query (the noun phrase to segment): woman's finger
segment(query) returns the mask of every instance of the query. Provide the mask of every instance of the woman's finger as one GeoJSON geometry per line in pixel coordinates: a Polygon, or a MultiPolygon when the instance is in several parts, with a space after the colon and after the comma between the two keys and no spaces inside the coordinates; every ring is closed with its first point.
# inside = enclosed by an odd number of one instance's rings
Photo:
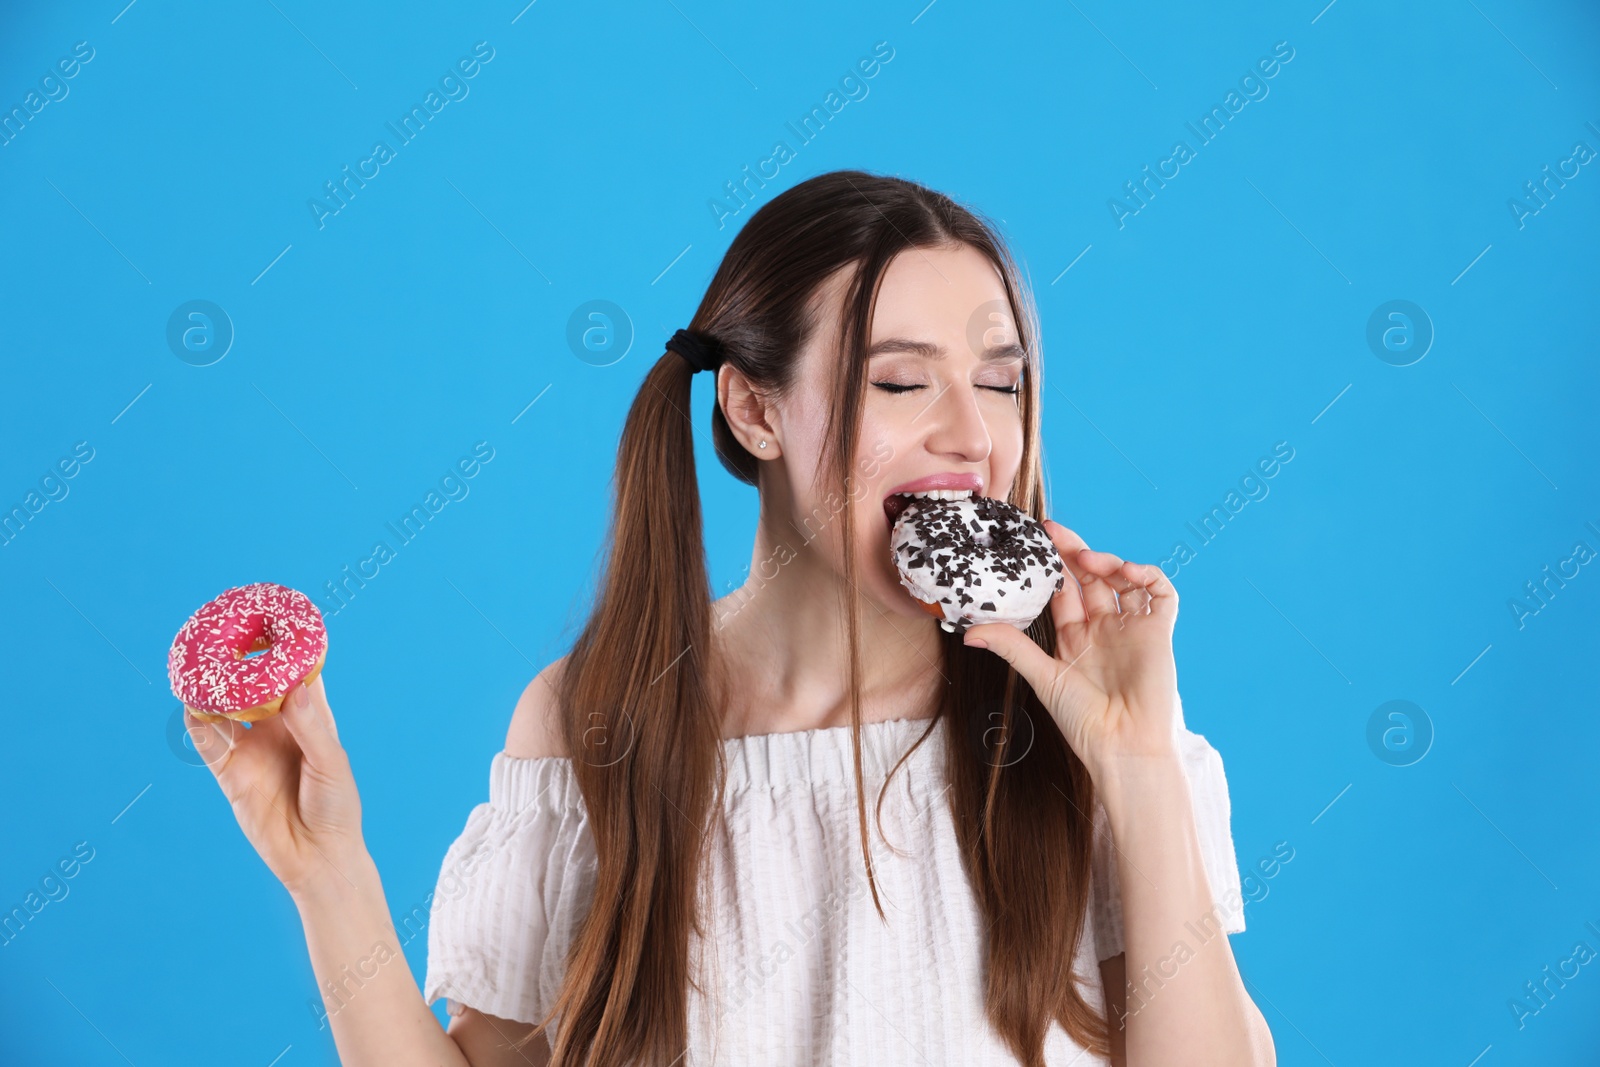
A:
{"type": "Polygon", "coordinates": [[[1078,552],[1072,564],[1083,589],[1083,598],[1091,618],[1106,614],[1115,614],[1118,610],[1115,588],[1107,579],[1121,564],[1121,559],[1112,554],[1085,548],[1078,552]]]}
{"type": "Polygon", "coordinates": [[[1123,564],[1120,574],[1129,582],[1129,591],[1121,596],[1126,611],[1130,604],[1136,604],[1138,613],[1160,615],[1170,620],[1176,617],[1178,596],[1172,584],[1158,565],[1129,562],[1123,564]]]}
{"type": "MultiPolygon", "coordinates": [[[[1045,526],[1062,557],[1068,571],[1078,585],[1078,601],[1083,611],[1082,616],[1072,611],[1065,620],[1055,619],[1058,631],[1067,622],[1080,622],[1089,617],[1117,610],[1115,595],[1099,581],[1094,572],[1085,567],[1084,560],[1108,554],[1094,553],[1092,557],[1079,554],[1091,552],[1079,534],[1052,520],[1046,520],[1045,526]]],[[[1070,608],[1073,604],[1069,598],[1063,606],[1070,608]]]]}
{"type": "Polygon", "coordinates": [[[1119,606],[1123,614],[1148,614],[1151,597],[1146,585],[1149,580],[1143,565],[1124,560],[1106,579],[1117,592],[1119,606]]]}
{"type": "Polygon", "coordinates": [[[969,627],[963,637],[963,643],[971,646],[986,647],[1005,660],[1029,685],[1042,701],[1048,702],[1062,664],[1043,650],[1030,636],[1007,623],[992,623],[969,627]]]}
{"type": "Polygon", "coordinates": [[[331,776],[342,773],[347,764],[347,756],[339,742],[331,710],[326,699],[321,673],[310,684],[296,684],[285,700],[282,713],[284,723],[300,748],[305,762],[315,769],[331,776]]]}
{"type": "Polygon", "coordinates": [[[214,775],[220,774],[236,741],[238,734],[245,732],[245,726],[230,719],[220,724],[196,718],[189,707],[185,704],[184,715],[185,725],[194,748],[214,775]]]}
{"type": "Polygon", "coordinates": [[[1150,613],[1171,619],[1175,619],[1178,609],[1179,598],[1175,588],[1160,566],[1151,564],[1144,564],[1148,578],[1145,588],[1150,598],[1150,613]]]}
{"type": "Polygon", "coordinates": [[[1079,548],[1083,547],[1083,541],[1076,533],[1053,520],[1046,520],[1044,524],[1047,533],[1068,567],[1068,580],[1063,580],[1062,587],[1052,596],[1050,604],[1052,622],[1058,633],[1069,624],[1084,622],[1087,616],[1087,610],[1083,602],[1081,590],[1069,562],[1079,548]]]}

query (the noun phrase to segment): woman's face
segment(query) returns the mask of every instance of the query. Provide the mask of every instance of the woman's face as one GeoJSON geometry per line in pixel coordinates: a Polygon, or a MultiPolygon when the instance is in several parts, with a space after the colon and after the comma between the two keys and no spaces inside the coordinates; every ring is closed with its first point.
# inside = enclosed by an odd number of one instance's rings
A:
{"type": "Polygon", "coordinates": [[[842,575],[842,508],[852,507],[863,592],[887,612],[933,622],[901,586],[890,554],[888,498],[906,489],[969,488],[974,495],[1006,499],[1019,469],[1024,439],[1020,394],[1023,359],[1001,277],[988,258],[968,245],[950,249],[911,249],[897,255],[885,270],[873,315],[860,441],[842,499],[810,484],[821,459],[828,403],[840,366],[833,346],[845,277],[841,272],[825,286],[822,296],[833,316],[803,353],[795,387],[781,408],[787,491],[793,496],[793,528],[842,575]]]}

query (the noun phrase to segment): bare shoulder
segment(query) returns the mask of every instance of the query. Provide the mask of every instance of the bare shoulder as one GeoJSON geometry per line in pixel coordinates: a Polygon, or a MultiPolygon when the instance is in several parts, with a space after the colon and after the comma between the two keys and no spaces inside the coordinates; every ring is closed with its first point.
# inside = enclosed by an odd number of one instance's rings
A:
{"type": "Polygon", "coordinates": [[[557,695],[561,674],[566,662],[565,655],[547,666],[524,689],[514,710],[505,745],[505,752],[509,757],[527,759],[567,755],[561,735],[557,695]]]}

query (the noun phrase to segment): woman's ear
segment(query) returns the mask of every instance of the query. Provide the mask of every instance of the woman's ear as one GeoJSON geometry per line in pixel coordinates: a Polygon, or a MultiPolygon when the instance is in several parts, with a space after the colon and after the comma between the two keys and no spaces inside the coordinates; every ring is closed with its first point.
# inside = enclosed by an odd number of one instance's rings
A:
{"type": "Polygon", "coordinates": [[[717,385],[718,403],[732,433],[747,451],[761,459],[775,458],[781,454],[781,446],[775,426],[777,410],[770,402],[740,370],[730,364],[724,364],[718,368],[717,385]]]}

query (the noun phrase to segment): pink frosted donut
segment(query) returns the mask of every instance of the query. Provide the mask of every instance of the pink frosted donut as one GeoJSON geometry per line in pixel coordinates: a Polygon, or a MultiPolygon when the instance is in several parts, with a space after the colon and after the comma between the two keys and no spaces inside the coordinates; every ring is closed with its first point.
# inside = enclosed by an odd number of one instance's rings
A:
{"type": "Polygon", "coordinates": [[[171,689],[195,718],[206,721],[257,721],[278,713],[286,696],[297,682],[312,682],[324,664],[328,637],[320,611],[306,595],[283,585],[262,582],[229,589],[197,610],[179,630],[169,651],[168,670],[171,689]]]}

